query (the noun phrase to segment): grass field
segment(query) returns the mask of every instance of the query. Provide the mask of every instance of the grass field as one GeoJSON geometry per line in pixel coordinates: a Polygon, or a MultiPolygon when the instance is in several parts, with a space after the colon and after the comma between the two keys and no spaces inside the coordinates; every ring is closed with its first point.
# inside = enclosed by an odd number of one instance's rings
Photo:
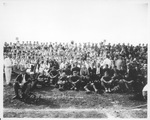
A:
{"type": "Polygon", "coordinates": [[[74,91],[70,90],[66,91],[60,91],[52,86],[43,88],[40,88],[34,91],[37,95],[41,95],[41,97],[40,101],[36,104],[28,104],[23,102],[19,100],[13,100],[12,98],[14,95],[13,87],[11,86],[6,86],[4,87],[3,102],[4,103],[3,116],[6,118],[11,117],[16,117],[20,118],[24,117],[39,118],[49,118],[47,117],[56,118],[69,118],[67,117],[76,118],[128,118],[147,118],[147,106],[147,102],[143,101],[133,100],[128,99],[133,95],[129,93],[108,93],[98,94],[94,93],[88,94],[87,95],[85,91],[74,91]],[[144,106],[138,107],[136,107],[141,105],[145,105],[144,106]]]}

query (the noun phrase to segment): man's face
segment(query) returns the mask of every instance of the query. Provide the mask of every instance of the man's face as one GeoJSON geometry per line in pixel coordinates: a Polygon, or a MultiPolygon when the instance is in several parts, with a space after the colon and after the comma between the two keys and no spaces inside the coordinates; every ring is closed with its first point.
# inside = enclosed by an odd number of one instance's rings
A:
{"type": "Polygon", "coordinates": [[[55,70],[54,66],[53,68],[52,66],[52,70],[55,70]]]}
{"type": "Polygon", "coordinates": [[[25,75],[26,71],[23,71],[22,74],[25,75]]]}
{"type": "Polygon", "coordinates": [[[77,67],[77,63],[75,63],[75,67],[77,67]]]}
{"type": "Polygon", "coordinates": [[[83,68],[86,68],[86,65],[84,63],[83,68]]]}
{"type": "Polygon", "coordinates": [[[105,68],[108,68],[108,65],[106,65],[105,68]]]}
{"type": "Polygon", "coordinates": [[[73,76],[76,76],[77,74],[77,72],[73,72],[73,76]]]}
{"type": "Polygon", "coordinates": [[[108,74],[109,73],[105,72],[104,76],[108,76],[108,74]]]}
{"type": "Polygon", "coordinates": [[[12,55],[10,54],[7,55],[9,56],[7,57],[12,58],[12,55]]]}

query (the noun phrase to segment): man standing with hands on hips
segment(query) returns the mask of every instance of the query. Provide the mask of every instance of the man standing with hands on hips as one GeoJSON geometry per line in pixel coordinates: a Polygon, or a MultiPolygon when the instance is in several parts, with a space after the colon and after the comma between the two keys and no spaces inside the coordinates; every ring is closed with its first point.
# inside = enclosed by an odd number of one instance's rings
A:
{"type": "Polygon", "coordinates": [[[6,85],[11,85],[10,81],[11,81],[12,68],[13,66],[12,57],[11,53],[8,53],[8,55],[6,59],[5,57],[4,64],[5,75],[6,81],[6,85]]]}

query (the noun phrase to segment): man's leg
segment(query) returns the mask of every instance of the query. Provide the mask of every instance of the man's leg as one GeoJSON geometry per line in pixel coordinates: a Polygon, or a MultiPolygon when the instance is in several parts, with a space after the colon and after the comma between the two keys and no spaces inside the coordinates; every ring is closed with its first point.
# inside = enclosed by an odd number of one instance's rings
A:
{"type": "Polygon", "coordinates": [[[84,86],[84,90],[85,89],[87,93],[91,92],[88,88],[91,86],[88,84],[84,86]]]}
{"type": "Polygon", "coordinates": [[[22,88],[22,95],[23,99],[26,99],[28,96],[28,94],[31,90],[31,83],[25,83],[22,88]]]}
{"type": "Polygon", "coordinates": [[[58,86],[59,90],[62,90],[63,88],[63,81],[61,80],[58,81],[58,86]]]}
{"type": "Polygon", "coordinates": [[[54,84],[57,89],[58,87],[58,77],[56,77],[52,80],[54,80],[54,84]]]}
{"type": "Polygon", "coordinates": [[[87,79],[86,79],[84,84],[84,88],[88,94],[90,92],[89,87],[91,86],[90,83],[86,82],[87,79]]]}
{"type": "Polygon", "coordinates": [[[81,80],[80,82],[79,80],[76,84],[77,89],[80,89],[81,80]]]}
{"type": "Polygon", "coordinates": [[[8,73],[8,68],[5,68],[5,75],[6,85],[10,84],[8,82],[8,77],[9,71],[8,73]]]}
{"type": "Polygon", "coordinates": [[[91,83],[92,86],[95,92],[98,92],[98,89],[96,87],[96,83],[91,83]]]}
{"type": "Polygon", "coordinates": [[[102,81],[101,80],[101,85],[105,90],[105,92],[108,92],[107,84],[102,81]]]}
{"type": "Polygon", "coordinates": [[[5,68],[6,83],[8,85],[10,83],[11,75],[11,68],[5,68]]]}
{"type": "Polygon", "coordinates": [[[12,73],[12,69],[10,67],[10,72],[9,76],[10,74],[9,78],[10,82],[9,80],[9,85],[11,83],[11,79],[12,73]]]}
{"type": "Polygon", "coordinates": [[[18,91],[20,88],[20,86],[18,82],[15,82],[14,86],[15,96],[12,98],[15,99],[20,98],[18,91]]]}
{"type": "Polygon", "coordinates": [[[36,81],[32,81],[31,86],[31,90],[34,90],[35,89],[38,82],[38,80],[34,80],[36,81]]]}

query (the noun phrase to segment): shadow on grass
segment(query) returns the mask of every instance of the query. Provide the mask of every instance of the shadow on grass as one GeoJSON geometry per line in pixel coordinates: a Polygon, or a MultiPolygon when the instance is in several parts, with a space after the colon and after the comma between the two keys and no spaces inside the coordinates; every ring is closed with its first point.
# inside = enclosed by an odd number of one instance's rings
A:
{"type": "Polygon", "coordinates": [[[58,102],[52,99],[48,99],[40,98],[40,100],[36,103],[34,104],[37,106],[41,106],[41,105],[45,107],[54,108],[60,108],[60,105],[57,103],[58,102]]]}
{"type": "Polygon", "coordinates": [[[43,86],[39,88],[35,88],[34,91],[40,91],[47,92],[53,90],[55,87],[51,85],[49,86],[43,86]]]}

